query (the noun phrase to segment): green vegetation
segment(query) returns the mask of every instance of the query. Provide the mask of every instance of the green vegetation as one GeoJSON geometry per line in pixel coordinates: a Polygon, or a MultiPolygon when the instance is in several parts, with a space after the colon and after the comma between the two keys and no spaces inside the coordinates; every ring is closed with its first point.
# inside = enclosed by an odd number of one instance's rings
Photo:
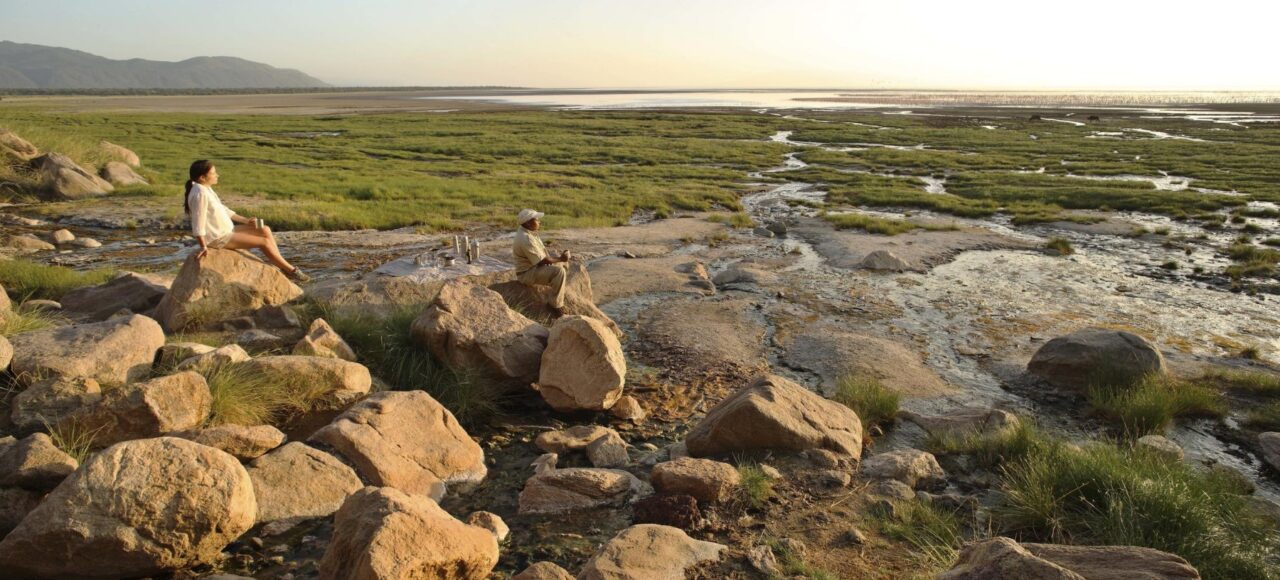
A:
{"type": "Polygon", "coordinates": [[[222,364],[207,373],[206,378],[212,398],[210,417],[208,421],[209,425],[235,424],[251,426],[276,423],[290,413],[309,409],[310,399],[304,385],[293,385],[269,379],[242,364],[222,364]]]}
{"type": "Polygon", "coordinates": [[[1045,245],[1046,249],[1057,252],[1059,255],[1064,256],[1073,254],[1075,250],[1066,238],[1054,236],[1050,238],[1045,245]]]}
{"type": "Polygon", "coordinates": [[[1272,401],[1249,411],[1245,419],[1246,424],[1260,431],[1273,431],[1280,430],[1280,401],[1272,401]]]}
{"type": "Polygon", "coordinates": [[[812,580],[836,580],[836,576],[827,571],[813,566],[807,563],[804,553],[793,549],[789,543],[775,540],[770,540],[767,544],[774,553],[785,578],[803,577],[812,580]]]}
{"type": "Polygon", "coordinates": [[[1208,387],[1231,390],[1248,394],[1271,397],[1280,397],[1280,375],[1273,373],[1259,371],[1241,370],[1219,367],[1214,367],[1205,371],[1195,379],[1195,383],[1208,387]]]}
{"type": "Polygon", "coordinates": [[[1101,382],[1090,387],[1088,394],[1089,403],[1094,410],[1117,425],[1124,436],[1131,438],[1163,433],[1176,417],[1218,417],[1226,414],[1226,406],[1218,392],[1194,383],[1180,381],[1154,373],[1132,382],[1101,382]]]}
{"type": "Polygon", "coordinates": [[[924,224],[901,219],[883,218],[857,213],[824,213],[822,217],[839,229],[860,229],[873,234],[896,235],[920,229],[935,231],[947,231],[959,229],[954,225],[924,224]]]}
{"type": "Polygon", "coordinates": [[[754,227],[756,224],[748,214],[744,212],[738,212],[729,214],[718,213],[708,216],[706,220],[716,223],[726,224],[736,229],[742,229],[754,227]]]}
{"type": "Polygon", "coordinates": [[[737,462],[737,469],[740,476],[740,485],[738,489],[738,500],[743,504],[753,509],[762,509],[775,494],[772,480],[757,463],[743,460],[737,462]]]}
{"type": "Polygon", "coordinates": [[[870,434],[872,428],[891,426],[899,410],[900,396],[886,387],[875,377],[862,374],[845,375],[839,379],[832,399],[855,411],[862,423],[864,435],[870,434]]]}
{"type": "Polygon", "coordinates": [[[873,513],[873,521],[880,532],[890,539],[907,543],[919,555],[930,568],[929,572],[937,573],[950,567],[956,560],[959,550],[967,540],[960,513],[936,506],[929,502],[920,500],[897,501],[890,510],[878,510],[873,513]]]}
{"type": "Polygon", "coordinates": [[[988,469],[995,469],[1007,462],[1020,460],[1033,454],[1042,453],[1059,443],[1045,435],[1032,423],[1024,419],[1017,426],[997,432],[985,434],[971,433],[960,436],[931,436],[926,443],[925,448],[934,454],[959,454],[972,455],[979,466],[988,469]]]}
{"type": "Polygon", "coordinates": [[[423,348],[415,343],[410,331],[411,324],[422,310],[421,306],[404,306],[382,317],[366,314],[323,316],[354,350],[362,363],[369,367],[373,374],[396,390],[424,390],[451,411],[462,424],[470,426],[499,412],[504,402],[512,397],[510,390],[498,383],[473,374],[459,373],[438,362],[423,348]]]}
{"type": "Polygon", "coordinates": [[[101,284],[111,279],[116,273],[106,269],[79,271],[64,267],[40,264],[20,259],[0,261],[0,284],[16,302],[31,299],[41,299],[58,300],[66,293],[77,288],[101,284]]]}
{"type": "Polygon", "coordinates": [[[0,336],[8,337],[18,334],[52,327],[65,323],[64,318],[56,312],[38,308],[27,308],[20,304],[15,306],[11,312],[0,314],[0,336]]]}
{"type": "Polygon", "coordinates": [[[54,425],[45,424],[45,429],[55,447],[72,457],[79,463],[83,463],[93,448],[96,435],[101,428],[90,429],[77,421],[64,421],[54,425]]]}
{"type": "Polygon", "coordinates": [[[1227,255],[1235,263],[1227,268],[1226,272],[1229,277],[1236,279],[1250,277],[1265,277],[1275,275],[1277,264],[1280,264],[1280,250],[1259,247],[1247,242],[1237,243],[1227,248],[1227,255]]]}

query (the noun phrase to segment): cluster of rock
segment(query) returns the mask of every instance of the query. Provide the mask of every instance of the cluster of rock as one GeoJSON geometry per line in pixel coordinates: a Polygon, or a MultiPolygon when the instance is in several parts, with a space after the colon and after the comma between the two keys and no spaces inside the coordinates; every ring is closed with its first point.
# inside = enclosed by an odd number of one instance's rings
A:
{"type": "Polygon", "coordinates": [[[102,195],[112,192],[116,186],[147,184],[147,180],[133,170],[142,164],[137,154],[127,148],[104,140],[99,143],[99,152],[112,160],[105,162],[97,173],[92,172],[65,155],[55,152],[41,153],[37,147],[9,130],[0,128],[0,162],[12,165],[25,165],[40,176],[40,187],[59,199],[76,199],[102,195]]]}

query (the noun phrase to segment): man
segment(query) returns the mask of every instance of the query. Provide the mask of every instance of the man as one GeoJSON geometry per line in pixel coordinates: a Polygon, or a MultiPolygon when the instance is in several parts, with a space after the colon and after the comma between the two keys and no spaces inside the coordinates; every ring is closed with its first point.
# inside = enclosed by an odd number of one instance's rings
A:
{"type": "Polygon", "coordinates": [[[548,285],[555,291],[549,307],[556,316],[563,316],[566,281],[566,269],[562,264],[567,263],[572,257],[567,249],[556,259],[549,257],[544,245],[536,233],[540,228],[540,218],[546,214],[530,209],[524,209],[516,216],[520,227],[514,236],[513,253],[518,280],[527,286],[548,285]]]}

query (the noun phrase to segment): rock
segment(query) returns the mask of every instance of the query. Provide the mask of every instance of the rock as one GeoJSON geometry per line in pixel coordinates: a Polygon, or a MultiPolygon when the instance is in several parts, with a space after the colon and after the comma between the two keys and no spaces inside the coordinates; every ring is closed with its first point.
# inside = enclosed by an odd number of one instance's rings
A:
{"type": "Polygon", "coordinates": [[[224,547],[253,526],[256,503],[250,479],[240,463],[224,452],[181,439],[164,437],[120,443],[92,456],[45,499],[22,523],[0,542],[0,568],[16,576],[109,578],[147,576],[214,561],[224,547]]]}
{"type": "MultiPolygon", "coordinates": [[[[4,336],[0,336],[0,372],[4,372],[8,369],[13,357],[13,348],[11,343],[4,336]]],[[[5,311],[0,311],[0,321],[3,321],[7,314],[5,311]]],[[[3,293],[3,289],[0,287],[0,293],[3,293]]]]}
{"type": "Polygon", "coordinates": [[[538,383],[534,386],[551,407],[558,411],[593,410],[607,410],[621,397],[626,373],[626,364],[620,343],[604,324],[594,319],[578,316],[566,316],[557,320],[550,333],[546,348],[542,355],[538,383]]]}
{"type": "Polygon", "coordinates": [[[1280,470],[1280,433],[1274,432],[1265,432],[1260,434],[1258,440],[1261,448],[1263,459],[1274,469],[1280,470]]]}
{"type": "Polygon", "coordinates": [[[221,330],[228,332],[232,332],[250,330],[257,327],[254,317],[245,315],[247,316],[240,316],[221,321],[221,330]]]}
{"type": "Polygon", "coordinates": [[[870,253],[857,263],[857,268],[878,271],[884,271],[901,272],[911,268],[910,264],[887,250],[877,250],[870,253]]]}
{"type": "Polygon", "coordinates": [[[511,580],[574,580],[574,576],[559,566],[551,562],[544,561],[535,563],[518,574],[512,576],[511,580]]]}
{"type": "Polygon", "coordinates": [[[29,235],[10,235],[5,243],[7,247],[27,252],[55,250],[56,248],[54,245],[29,235]]]}
{"type": "Polygon", "coordinates": [[[755,227],[752,231],[755,236],[767,238],[774,238],[774,233],[768,229],[764,227],[755,227]]]}
{"type": "Polygon", "coordinates": [[[817,472],[814,479],[818,487],[829,489],[839,489],[848,487],[852,480],[852,476],[848,471],[839,469],[828,469],[817,472]]]}
{"type": "Polygon", "coordinates": [[[3,287],[3,285],[0,285],[0,315],[12,311],[12,303],[7,293],[3,287]]]}
{"type": "Polygon", "coordinates": [[[36,508],[45,494],[44,492],[27,490],[20,488],[0,488],[0,538],[10,533],[32,511],[36,508]]]}
{"type": "Polygon", "coordinates": [[[296,518],[310,518],[327,516],[337,511],[347,497],[364,487],[355,471],[331,455],[300,442],[292,442],[253,460],[246,468],[253,484],[258,506],[256,519],[257,523],[296,518]]]}
{"type": "Polygon", "coordinates": [[[530,464],[534,469],[535,475],[538,475],[554,471],[558,462],[558,454],[554,453],[546,453],[541,455],[530,464]]]}
{"type": "Polygon", "coordinates": [[[206,380],[196,372],[182,372],[156,378],[145,382],[123,385],[107,391],[95,405],[83,408],[66,416],[59,425],[75,425],[79,428],[94,432],[93,443],[98,447],[129,440],[155,437],[171,432],[191,429],[202,424],[208,417],[211,410],[212,399],[206,380]]]}
{"type": "Polygon", "coordinates": [[[784,378],[773,375],[764,375],[715,406],[685,437],[690,455],[700,457],[743,451],[769,450],[788,451],[802,451],[808,449],[826,449],[856,460],[861,457],[862,429],[858,416],[846,406],[825,399],[784,378]]]}
{"type": "Polygon", "coordinates": [[[435,300],[412,324],[411,331],[416,340],[440,361],[459,371],[487,373],[497,378],[528,384],[536,380],[549,333],[546,328],[509,308],[498,293],[477,285],[454,280],[444,286],[435,300]]]}
{"type": "Polygon", "coordinates": [[[666,494],[687,494],[703,502],[718,503],[730,499],[742,481],[737,469],[729,464],[707,459],[681,458],[656,465],[651,472],[650,481],[658,492],[666,494]]]}
{"type": "Polygon", "coordinates": [[[73,290],[62,297],[61,302],[65,310],[72,314],[90,320],[98,321],[107,319],[120,310],[125,309],[138,313],[148,312],[155,308],[169,289],[171,281],[161,276],[125,272],[106,283],[97,286],[73,290]]]}
{"type": "Polygon", "coordinates": [[[498,542],[490,531],[459,522],[427,497],[407,495],[395,489],[366,487],[347,499],[335,516],[332,538],[319,565],[320,578],[359,580],[416,578],[461,579],[485,579],[498,561],[498,542]]]}
{"type": "Polygon", "coordinates": [[[578,578],[582,580],[649,580],[657,578],[683,578],[687,569],[702,562],[718,560],[727,547],[720,544],[695,540],[678,528],[649,524],[638,524],[621,531],[602,547],[586,565],[578,578]]]}
{"type": "Polygon", "coordinates": [[[938,437],[962,437],[968,435],[995,435],[1018,427],[1022,423],[1015,414],[999,409],[980,407],[966,407],[948,412],[944,415],[926,415],[909,411],[903,411],[900,416],[918,425],[931,435],[938,437]]]}
{"type": "Polygon", "coordinates": [[[1184,456],[1184,451],[1178,444],[1160,435],[1147,435],[1138,439],[1136,443],[1138,446],[1149,450],[1175,461],[1181,461],[1184,456]]]}
{"type": "Polygon", "coordinates": [[[251,329],[238,334],[236,338],[236,343],[246,348],[252,349],[256,351],[269,350],[281,345],[282,340],[279,336],[263,330],[257,329],[251,329]]]}
{"type": "Polygon", "coordinates": [[[114,187],[108,182],[88,171],[64,155],[57,153],[48,153],[30,160],[30,165],[41,174],[43,186],[57,196],[72,199],[78,199],[102,195],[114,191],[114,187]]]}
{"type": "Polygon", "coordinates": [[[122,146],[114,144],[103,139],[99,144],[99,148],[108,155],[119,160],[128,166],[136,167],[140,165],[140,160],[136,153],[122,146]]]}
{"type": "Polygon", "coordinates": [[[98,382],[90,378],[75,377],[47,379],[34,384],[18,394],[11,401],[11,418],[15,426],[21,431],[30,431],[57,424],[65,417],[81,409],[95,404],[101,399],[101,390],[98,382]]]}
{"type": "Polygon", "coordinates": [[[189,342],[172,342],[166,344],[159,349],[157,356],[158,364],[162,367],[168,366],[171,367],[191,357],[211,352],[215,349],[215,347],[199,343],[189,342]]]}
{"type": "Polygon", "coordinates": [[[860,469],[860,474],[869,479],[891,479],[899,481],[913,488],[941,489],[946,483],[946,475],[933,454],[914,449],[907,449],[878,454],[863,460],[860,469]]]}
{"type": "Polygon", "coordinates": [[[587,456],[592,465],[596,467],[619,467],[624,466],[630,462],[627,450],[627,445],[615,431],[597,439],[587,445],[586,452],[587,456]]]}
{"type": "Polygon", "coordinates": [[[636,502],[633,507],[633,523],[655,524],[674,527],[686,530],[695,529],[701,525],[703,518],[696,499],[689,495],[663,495],[649,497],[636,502]]]}
{"type": "Polygon", "coordinates": [[[754,547],[748,551],[748,560],[753,568],[769,577],[781,576],[781,570],[779,569],[775,554],[768,545],[761,544],[754,547]]]}
{"type": "Polygon", "coordinates": [[[801,456],[805,457],[816,467],[828,469],[842,469],[852,467],[851,462],[840,455],[824,449],[811,449],[801,453],[801,456]]]}
{"type": "Polygon", "coordinates": [[[1010,538],[998,537],[968,545],[962,550],[958,561],[952,569],[938,576],[938,580],[1127,580],[1137,578],[1155,580],[1200,579],[1199,573],[1184,560],[1174,555],[1147,548],[1123,546],[1073,546],[1038,544],[1020,545],[1010,538]]]}
{"type": "Polygon", "coordinates": [[[635,423],[641,423],[646,418],[647,414],[642,405],[633,397],[629,395],[623,395],[610,409],[610,413],[616,418],[635,423]]]}
{"type": "Polygon", "coordinates": [[[618,436],[615,430],[597,425],[578,425],[562,430],[542,432],[535,439],[535,445],[546,452],[560,454],[585,449],[593,442],[600,438],[610,435],[618,436]]]}
{"type": "Polygon", "coordinates": [[[258,375],[269,381],[285,384],[304,393],[312,409],[340,410],[370,391],[373,380],[368,369],[357,363],[336,359],[306,356],[283,355],[258,357],[240,364],[248,373],[258,375]]]}
{"type": "Polygon", "coordinates": [[[32,144],[11,131],[4,129],[0,129],[0,147],[19,160],[28,160],[39,155],[39,150],[32,144]]]}
{"type": "Polygon", "coordinates": [[[196,261],[194,253],[185,261],[170,289],[158,305],[156,315],[165,329],[171,332],[245,314],[265,306],[283,304],[301,296],[303,291],[276,268],[240,251],[212,249],[202,261],[196,261]]]}
{"type": "Polygon", "coordinates": [[[411,494],[428,495],[434,499],[444,496],[446,484],[466,484],[480,482],[487,473],[482,449],[469,436],[449,411],[424,391],[376,393],[347,410],[330,424],[312,435],[311,440],[331,446],[343,457],[354,464],[361,475],[375,485],[392,487],[411,494]]]}
{"type": "Polygon", "coordinates": [[[51,233],[50,236],[51,241],[55,244],[60,245],[66,244],[76,239],[75,235],[67,229],[60,229],[51,233]]]}
{"type": "Polygon", "coordinates": [[[750,267],[742,263],[738,263],[715,275],[713,282],[717,287],[735,284],[752,284],[760,286],[776,285],[779,279],[776,274],[750,267]]]}
{"type": "Polygon", "coordinates": [[[780,236],[786,235],[788,231],[787,225],[783,222],[779,221],[775,221],[768,224],[766,228],[773,233],[780,236]]]}
{"type": "Polygon", "coordinates": [[[199,429],[176,432],[171,435],[219,449],[241,460],[249,460],[257,458],[283,444],[286,438],[285,434],[275,427],[270,425],[246,426],[231,424],[224,424],[199,429]]]}
{"type": "Polygon", "coordinates": [[[143,378],[149,374],[156,352],[165,342],[164,332],[153,319],[138,314],[101,322],[57,327],[23,333],[10,337],[14,350],[12,372],[29,385],[35,378],[80,377],[92,378],[103,384],[122,384],[143,378]]]}
{"type": "Polygon", "coordinates": [[[20,306],[23,310],[28,312],[43,311],[57,312],[62,310],[62,304],[56,301],[43,299],[28,299],[20,306]]]}
{"type": "Polygon", "coordinates": [[[253,318],[258,327],[273,329],[295,329],[301,327],[301,323],[297,315],[292,308],[284,305],[276,305],[261,308],[254,312],[253,318]]]}
{"type": "Polygon", "coordinates": [[[642,497],[651,494],[651,488],[626,471],[610,469],[590,468],[548,469],[530,478],[519,495],[519,514],[554,514],[604,506],[617,506],[634,497],[642,497]]]}
{"type": "Polygon", "coordinates": [[[91,238],[80,237],[70,242],[70,245],[86,249],[93,249],[101,247],[103,245],[96,240],[91,238]]]}
{"type": "Polygon", "coordinates": [[[210,373],[221,366],[248,361],[252,358],[240,345],[232,344],[216,348],[208,352],[190,357],[180,362],[175,366],[175,370],[182,371],[190,370],[201,374],[207,377],[210,373]]]}
{"type": "Polygon", "coordinates": [[[882,479],[873,482],[869,485],[866,492],[868,497],[881,500],[896,501],[905,501],[915,499],[916,493],[912,487],[900,481],[893,479],[882,479]]]}
{"type": "MultiPolygon", "coordinates": [[[[584,264],[578,261],[571,261],[566,266],[566,283],[564,313],[568,315],[582,316],[596,320],[607,326],[616,337],[621,338],[624,334],[614,321],[596,306],[594,293],[590,276],[584,264]]],[[[515,280],[490,285],[489,289],[499,293],[507,304],[514,308],[519,308],[537,320],[544,321],[553,319],[554,315],[547,306],[550,296],[550,287],[530,287],[515,280]]]]}
{"type": "Polygon", "coordinates": [[[78,462],[69,455],[56,447],[50,437],[43,433],[36,433],[5,447],[0,452],[0,487],[19,487],[34,491],[48,491],[54,488],[76,469],[78,462]]]}
{"type": "Polygon", "coordinates": [[[1246,507],[1251,511],[1259,516],[1268,524],[1273,528],[1280,528],[1280,504],[1257,496],[1246,496],[1244,499],[1246,507]]]}
{"type": "Polygon", "coordinates": [[[485,529],[493,533],[496,540],[500,543],[506,539],[509,534],[509,528],[499,516],[490,512],[484,511],[478,511],[468,515],[467,522],[469,525],[485,529]]]}
{"type": "Polygon", "coordinates": [[[319,318],[313,321],[306,334],[293,346],[293,354],[335,358],[351,361],[356,361],[356,355],[352,349],[334,330],[325,320],[319,318]]]}
{"type": "Polygon", "coordinates": [[[125,163],[117,161],[110,161],[105,164],[98,173],[100,177],[115,186],[146,185],[150,183],[125,163]]]}
{"type": "Polygon", "coordinates": [[[1128,332],[1101,328],[1087,328],[1048,341],[1035,353],[1027,366],[1028,371],[1056,386],[1077,389],[1087,387],[1091,382],[1102,380],[1122,382],[1138,378],[1149,373],[1165,373],[1164,358],[1156,347],[1142,337],[1128,332]]]}

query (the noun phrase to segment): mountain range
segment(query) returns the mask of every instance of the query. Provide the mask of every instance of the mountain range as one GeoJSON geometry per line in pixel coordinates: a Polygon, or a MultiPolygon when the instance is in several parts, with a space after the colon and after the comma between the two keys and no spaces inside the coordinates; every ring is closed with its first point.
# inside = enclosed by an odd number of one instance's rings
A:
{"type": "Polygon", "coordinates": [[[0,89],[218,89],[326,87],[327,83],[294,69],[284,69],[235,57],[196,57],[177,62],[158,61],[141,59],[115,60],[72,49],[4,41],[0,41],[0,89]]]}

